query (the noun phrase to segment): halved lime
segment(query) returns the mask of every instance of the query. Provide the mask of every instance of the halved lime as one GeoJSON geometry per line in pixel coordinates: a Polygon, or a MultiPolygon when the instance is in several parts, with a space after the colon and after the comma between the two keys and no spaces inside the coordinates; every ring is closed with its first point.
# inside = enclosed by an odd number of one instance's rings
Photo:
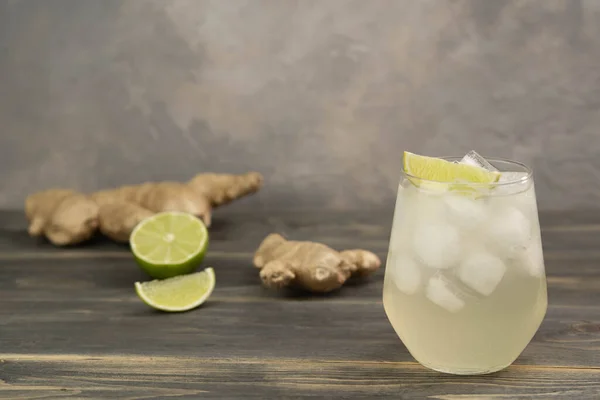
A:
{"type": "Polygon", "coordinates": [[[490,184],[498,181],[500,177],[500,172],[494,171],[489,171],[480,167],[466,164],[452,162],[439,158],[423,156],[404,151],[403,166],[406,173],[410,175],[409,179],[417,186],[423,186],[424,184],[439,183],[439,182],[456,183],[457,188],[459,187],[463,188],[466,183],[473,183],[490,184]]]}
{"type": "Polygon", "coordinates": [[[203,259],[208,246],[209,237],[207,229],[201,220],[190,214],[179,212],[162,212],[149,217],[141,221],[132,232],[130,239],[130,246],[134,256],[141,268],[153,278],[162,279],[190,273],[196,269],[203,259]]]}
{"type": "Polygon", "coordinates": [[[213,268],[206,268],[205,270],[191,274],[178,276],[162,280],[155,280],[147,282],[135,282],[135,287],[137,295],[148,305],[156,309],[169,312],[181,312],[190,310],[199,306],[204,303],[211,294],[215,286],[215,276],[213,268]]]}

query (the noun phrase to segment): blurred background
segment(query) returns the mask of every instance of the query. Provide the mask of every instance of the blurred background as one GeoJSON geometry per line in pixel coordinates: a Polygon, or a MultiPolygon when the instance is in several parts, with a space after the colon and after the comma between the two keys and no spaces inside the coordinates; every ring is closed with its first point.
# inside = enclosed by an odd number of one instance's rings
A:
{"type": "Polygon", "coordinates": [[[263,191],[232,206],[266,209],[287,207],[352,209],[393,207],[403,150],[432,155],[461,155],[474,148],[485,156],[514,158],[534,167],[539,206],[543,209],[597,208],[600,198],[600,0],[416,0],[247,0],[1,0],[0,7],[0,208],[21,208],[27,193],[56,186],[86,191],[149,180],[184,180],[199,172],[244,172],[252,169],[264,173],[267,183],[263,191]]]}

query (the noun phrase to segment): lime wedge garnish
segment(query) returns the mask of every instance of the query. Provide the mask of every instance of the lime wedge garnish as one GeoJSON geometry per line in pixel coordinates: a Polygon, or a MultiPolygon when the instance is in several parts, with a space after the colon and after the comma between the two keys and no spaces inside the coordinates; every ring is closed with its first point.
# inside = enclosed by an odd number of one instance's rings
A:
{"type": "Polygon", "coordinates": [[[206,299],[210,296],[215,286],[215,276],[213,268],[206,268],[205,270],[187,275],[183,275],[162,280],[155,280],[147,282],[136,282],[135,287],[137,295],[148,305],[156,309],[169,312],[178,312],[187,311],[197,307],[204,303],[206,299]]]}
{"type": "Polygon", "coordinates": [[[203,259],[208,246],[208,232],[204,224],[201,220],[190,214],[179,212],[164,212],[156,214],[141,221],[132,232],[130,239],[130,246],[136,260],[142,269],[152,277],[158,279],[167,278],[192,272],[196,269],[203,259]]]}
{"type": "Polygon", "coordinates": [[[412,183],[418,186],[423,186],[428,184],[443,183],[453,183],[449,189],[464,189],[469,183],[474,184],[490,184],[498,181],[501,174],[496,171],[491,171],[472,165],[457,163],[438,158],[419,155],[404,151],[403,162],[404,169],[412,183]]]}

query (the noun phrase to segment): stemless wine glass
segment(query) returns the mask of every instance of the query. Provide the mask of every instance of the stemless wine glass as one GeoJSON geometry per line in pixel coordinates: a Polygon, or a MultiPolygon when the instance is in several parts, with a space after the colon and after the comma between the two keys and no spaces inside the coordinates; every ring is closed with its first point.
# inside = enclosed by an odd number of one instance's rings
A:
{"type": "MultiPolygon", "coordinates": [[[[509,366],[526,347],[541,324],[547,310],[547,289],[536,198],[531,169],[523,164],[503,159],[490,159],[490,163],[501,172],[507,171],[496,184],[447,183],[428,181],[403,173],[397,196],[385,275],[383,302],[388,319],[409,352],[423,366],[441,372],[466,375],[491,373],[509,366]]],[[[457,162],[460,158],[445,158],[457,162]]]]}

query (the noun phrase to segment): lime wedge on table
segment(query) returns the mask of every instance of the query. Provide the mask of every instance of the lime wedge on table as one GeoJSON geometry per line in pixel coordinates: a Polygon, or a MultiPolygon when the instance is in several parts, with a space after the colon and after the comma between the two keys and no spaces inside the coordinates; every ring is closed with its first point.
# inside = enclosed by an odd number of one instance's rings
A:
{"type": "Polygon", "coordinates": [[[494,171],[489,171],[479,167],[471,165],[451,162],[440,158],[431,157],[419,155],[408,152],[404,152],[403,161],[403,166],[406,173],[410,175],[409,180],[418,186],[422,186],[426,184],[433,187],[437,183],[441,182],[448,183],[457,183],[457,187],[459,186],[464,187],[465,183],[486,184],[497,182],[501,176],[500,172],[494,171]]]}
{"type": "Polygon", "coordinates": [[[204,258],[208,245],[208,231],[201,220],[190,214],[178,212],[165,212],[156,214],[141,221],[132,232],[130,239],[130,244],[133,254],[141,268],[153,278],[162,279],[193,272],[204,258]]]}
{"type": "Polygon", "coordinates": [[[206,299],[210,296],[215,286],[215,276],[213,268],[206,268],[205,270],[191,274],[174,277],[162,280],[155,280],[143,283],[137,282],[135,284],[136,293],[146,304],[156,309],[169,312],[178,312],[187,311],[197,307],[204,303],[206,299]]]}

